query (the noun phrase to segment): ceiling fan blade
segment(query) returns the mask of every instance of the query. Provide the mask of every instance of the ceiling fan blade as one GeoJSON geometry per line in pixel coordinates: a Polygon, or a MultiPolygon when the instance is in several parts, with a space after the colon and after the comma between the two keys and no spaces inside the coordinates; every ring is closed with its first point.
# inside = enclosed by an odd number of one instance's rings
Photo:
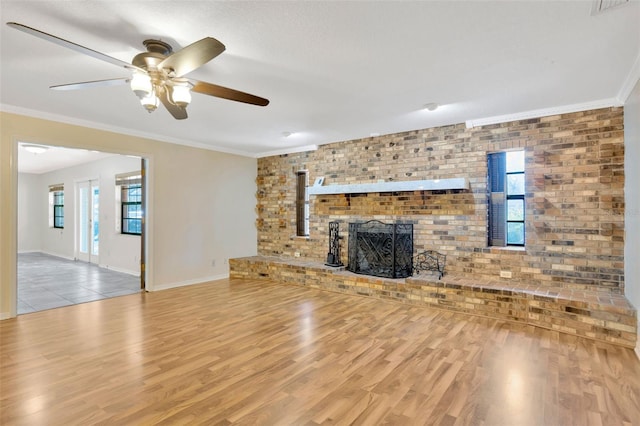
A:
{"type": "Polygon", "coordinates": [[[58,37],[15,22],[8,22],[7,25],[11,27],[42,39],[70,49],[75,51],[92,57],[109,63],[129,69],[134,69],[146,74],[146,70],[107,55],[58,37]]]}
{"type": "Polygon", "coordinates": [[[225,45],[214,38],[208,37],[191,44],[170,55],[157,65],[158,68],[164,68],[173,69],[175,73],[175,77],[180,77],[192,71],[213,59],[225,50],[225,45]]]}
{"type": "Polygon", "coordinates": [[[98,87],[105,87],[121,85],[126,84],[130,81],[130,78],[117,78],[115,79],[109,79],[92,81],[82,82],[67,84],[60,85],[50,86],[50,89],[57,90],[73,90],[89,88],[98,87]]]}
{"type": "Polygon", "coordinates": [[[245,103],[261,106],[265,106],[269,104],[269,100],[243,92],[217,85],[210,83],[193,80],[190,81],[194,84],[194,86],[191,91],[212,96],[245,103]]]}
{"type": "Polygon", "coordinates": [[[186,109],[178,106],[170,102],[168,98],[167,91],[165,90],[161,90],[158,96],[162,103],[175,119],[180,120],[185,119],[188,117],[186,109]]]}

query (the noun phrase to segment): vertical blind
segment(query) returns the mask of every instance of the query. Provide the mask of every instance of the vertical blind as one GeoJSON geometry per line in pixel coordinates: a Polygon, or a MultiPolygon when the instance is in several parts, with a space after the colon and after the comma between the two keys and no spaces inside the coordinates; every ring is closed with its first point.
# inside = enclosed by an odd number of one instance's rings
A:
{"type": "Polygon", "coordinates": [[[506,224],[505,217],[505,183],[506,161],[506,152],[488,154],[488,173],[489,203],[488,207],[489,223],[488,242],[490,246],[505,246],[506,239],[505,228],[506,224]]]}
{"type": "Polygon", "coordinates": [[[308,203],[307,196],[307,171],[298,171],[296,177],[297,178],[296,185],[296,236],[304,236],[308,235],[308,232],[306,224],[307,204],[308,203]]]}

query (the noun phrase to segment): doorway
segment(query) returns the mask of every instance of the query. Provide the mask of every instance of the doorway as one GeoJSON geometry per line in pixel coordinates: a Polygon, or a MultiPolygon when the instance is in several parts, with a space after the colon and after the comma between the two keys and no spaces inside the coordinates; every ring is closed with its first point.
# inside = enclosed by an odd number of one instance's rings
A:
{"type": "MultiPolygon", "coordinates": [[[[143,208],[141,231],[138,235],[122,234],[115,222],[121,208],[112,176],[136,170],[146,177],[147,159],[136,156],[41,144],[42,150],[38,155],[25,150],[22,142],[17,142],[17,224],[16,313],[21,314],[140,292],[145,289],[147,271],[145,267],[146,243],[145,223],[147,209],[143,208]],[[42,197],[43,187],[50,195],[53,181],[60,196],[52,201],[42,197]],[[48,213],[50,217],[48,226],[43,217],[48,213]]],[[[146,189],[144,178],[141,190],[142,203],[146,205],[146,189]]]]}
{"type": "Polygon", "coordinates": [[[76,226],[76,250],[75,259],[89,263],[99,264],[100,219],[99,221],[100,204],[99,195],[100,192],[98,180],[89,180],[76,183],[76,198],[78,208],[76,226]]]}

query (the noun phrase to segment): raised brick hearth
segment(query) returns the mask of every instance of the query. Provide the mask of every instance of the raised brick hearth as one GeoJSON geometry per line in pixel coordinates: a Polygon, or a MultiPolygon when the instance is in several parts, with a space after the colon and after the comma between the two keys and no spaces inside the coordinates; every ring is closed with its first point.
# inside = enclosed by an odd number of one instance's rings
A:
{"type": "Polygon", "coordinates": [[[423,274],[403,279],[390,279],[354,274],[342,268],[328,267],[321,263],[293,258],[256,256],[229,260],[231,278],[263,279],[326,290],[439,308],[476,315],[518,322],[632,348],[636,346],[637,328],[637,313],[623,295],[606,288],[588,287],[554,287],[532,283],[498,281],[452,274],[447,274],[439,281],[437,275],[423,274]]]}

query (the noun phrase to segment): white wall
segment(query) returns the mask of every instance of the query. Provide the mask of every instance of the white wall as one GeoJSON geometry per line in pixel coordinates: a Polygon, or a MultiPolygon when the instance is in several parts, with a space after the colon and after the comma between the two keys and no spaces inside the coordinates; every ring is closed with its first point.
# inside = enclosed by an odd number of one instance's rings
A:
{"type": "Polygon", "coordinates": [[[140,159],[123,156],[114,156],[108,158],[73,167],[58,170],[40,175],[40,181],[37,189],[38,197],[45,201],[40,217],[38,228],[31,228],[41,234],[41,247],[40,251],[59,256],[72,259],[76,257],[76,240],[75,219],[77,215],[77,208],[75,187],[78,182],[89,180],[98,180],[100,192],[99,214],[100,222],[99,264],[104,267],[137,275],[139,274],[140,248],[140,236],[124,235],[116,231],[116,226],[115,175],[140,170],[140,159]],[[64,207],[65,229],[49,228],[48,223],[48,185],[64,183],[65,202],[64,207]]]}
{"type": "MultiPolygon", "coordinates": [[[[186,269],[210,274],[211,279],[228,276],[228,259],[256,254],[257,234],[255,222],[257,163],[255,159],[236,157],[231,161],[217,161],[218,153],[204,151],[202,155],[195,156],[176,145],[172,145],[166,161],[155,165],[162,168],[163,174],[155,179],[155,190],[162,188],[163,197],[156,197],[153,215],[157,227],[161,222],[174,225],[162,228],[162,234],[157,233],[156,255],[160,259],[168,259],[186,269]]],[[[188,278],[181,269],[166,269],[164,278],[168,283],[183,285],[198,282],[188,278]]],[[[166,288],[164,284],[159,283],[159,288],[166,288]]]]}
{"type": "MultiPolygon", "coordinates": [[[[640,166],[640,79],[636,84],[624,107],[625,166],[625,292],[625,297],[640,311],[640,166]]],[[[635,352],[640,356],[640,337],[635,352]]]]}
{"type": "Polygon", "coordinates": [[[18,178],[18,252],[30,252],[42,250],[41,230],[41,213],[44,208],[46,215],[47,203],[47,198],[43,198],[39,195],[38,190],[40,183],[40,175],[25,173],[19,173],[18,178]]]}

